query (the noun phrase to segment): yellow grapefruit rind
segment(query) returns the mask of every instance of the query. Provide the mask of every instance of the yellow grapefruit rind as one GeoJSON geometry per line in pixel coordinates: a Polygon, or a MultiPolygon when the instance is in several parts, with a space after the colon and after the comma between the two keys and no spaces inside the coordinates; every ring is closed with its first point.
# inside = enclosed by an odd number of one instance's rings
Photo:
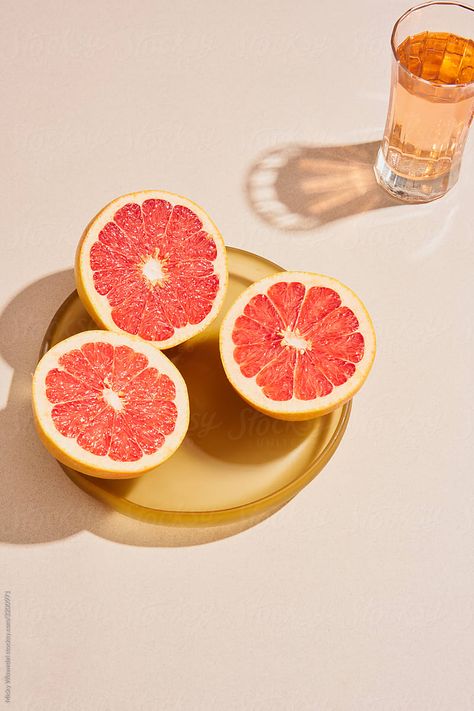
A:
{"type": "Polygon", "coordinates": [[[105,479],[125,479],[138,477],[160,465],[174,453],[183,441],[189,425],[189,401],[186,384],[179,371],[169,359],[154,346],[136,337],[97,330],[77,334],[58,343],[41,358],[34,373],[32,385],[32,400],[34,420],[39,437],[50,454],[63,464],[81,473],[105,479]],[[74,439],[64,436],[57,430],[50,414],[53,406],[46,397],[45,377],[48,371],[57,366],[58,359],[62,353],[79,347],[83,343],[96,340],[106,341],[115,345],[128,345],[137,351],[143,353],[148,357],[149,365],[170,376],[176,387],[175,403],[178,409],[178,416],[174,432],[167,436],[164,445],[154,454],[145,456],[136,462],[115,462],[109,458],[92,454],[81,448],[74,439]],[[109,466],[103,466],[107,462],[109,466]]]}
{"type": "Polygon", "coordinates": [[[198,324],[189,324],[181,328],[176,328],[173,336],[163,341],[146,341],[163,350],[173,347],[196,335],[208,327],[217,316],[224,300],[228,282],[227,258],[224,240],[218,228],[203,208],[187,198],[171,192],[154,190],[144,190],[123,195],[108,203],[87,225],[78,244],[75,261],[75,277],[78,294],[86,310],[97,325],[106,330],[131,335],[119,328],[112,319],[110,306],[106,296],[102,296],[95,290],[89,256],[90,250],[104,225],[113,219],[115,212],[129,202],[135,202],[141,205],[147,199],[163,199],[174,205],[184,205],[193,211],[203,223],[203,229],[212,236],[216,244],[217,256],[214,262],[214,271],[219,276],[220,286],[210,313],[198,324]]]}
{"type": "Polygon", "coordinates": [[[262,413],[277,419],[295,421],[307,420],[322,416],[340,407],[350,400],[363,385],[371,369],[376,353],[376,336],[371,318],[366,308],[357,295],[348,287],[336,279],[324,275],[306,272],[278,272],[251,285],[238,297],[225,316],[221,325],[219,339],[221,359],[227,378],[238,394],[251,406],[262,413]],[[300,282],[307,286],[324,286],[332,289],[338,293],[342,301],[342,306],[346,305],[354,312],[359,322],[359,326],[365,342],[363,359],[356,365],[356,372],[341,386],[336,386],[330,395],[306,401],[293,398],[287,401],[273,401],[265,396],[255,381],[256,377],[248,378],[243,375],[233,357],[233,353],[235,346],[232,340],[232,332],[236,318],[243,313],[244,307],[253,296],[259,293],[265,293],[272,284],[279,281],[300,282]]]}

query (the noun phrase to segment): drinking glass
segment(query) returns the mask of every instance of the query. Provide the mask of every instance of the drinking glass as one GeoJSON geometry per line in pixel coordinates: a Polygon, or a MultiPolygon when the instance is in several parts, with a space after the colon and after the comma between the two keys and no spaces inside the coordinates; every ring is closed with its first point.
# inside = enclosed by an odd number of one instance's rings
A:
{"type": "Polygon", "coordinates": [[[409,202],[427,202],[443,196],[458,180],[462,155],[474,109],[474,8],[456,2],[429,2],[410,9],[396,22],[390,39],[393,54],[390,99],[384,135],[374,168],[378,183],[394,196],[409,202]]]}

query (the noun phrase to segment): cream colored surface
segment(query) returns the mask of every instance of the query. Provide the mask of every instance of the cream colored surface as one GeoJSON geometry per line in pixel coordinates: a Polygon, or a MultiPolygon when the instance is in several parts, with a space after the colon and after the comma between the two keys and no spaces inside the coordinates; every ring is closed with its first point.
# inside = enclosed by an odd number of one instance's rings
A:
{"type": "MultiPolygon", "coordinates": [[[[444,200],[425,206],[395,206],[374,188],[370,164],[374,144],[382,135],[389,84],[389,32],[407,2],[219,2],[45,2],[6,1],[1,8],[2,99],[0,117],[4,185],[1,216],[2,263],[0,336],[3,407],[0,431],[2,454],[0,584],[12,597],[12,709],[23,711],[222,711],[471,711],[474,707],[472,664],[474,631],[473,572],[473,446],[472,209],[473,147],[468,145],[459,185],[444,200]],[[74,249],[87,220],[110,199],[125,192],[158,187],[185,194],[209,211],[228,243],[255,251],[293,270],[305,269],[333,275],[356,290],[374,318],[379,352],[367,385],[356,398],[346,437],[329,465],[306,490],[270,519],[238,535],[200,546],[171,547],[183,541],[176,531],[156,531],[158,545],[150,547],[144,526],[105,509],[73,485],[35,439],[29,401],[30,379],[41,337],[56,307],[72,289],[74,249]],[[276,175],[293,208],[279,204],[271,184],[276,175]],[[282,160],[299,160],[292,175],[281,170],[282,160]],[[316,197],[325,193],[325,211],[316,197]]],[[[0,627],[2,685],[4,673],[4,621],[2,609],[0,627]]]]}

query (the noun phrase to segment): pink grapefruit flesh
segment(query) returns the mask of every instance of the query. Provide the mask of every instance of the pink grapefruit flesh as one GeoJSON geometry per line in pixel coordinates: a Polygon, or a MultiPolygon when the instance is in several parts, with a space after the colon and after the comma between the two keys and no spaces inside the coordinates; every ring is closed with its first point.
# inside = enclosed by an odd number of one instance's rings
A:
{"type": "Polygon", "coordinates": [[[79,471],[101,477],[122,478],[137,476],[161,463],[176,450],[186,433],[189,417],[187,390],[181,375],[174,365],[154,346],[128,336],[101,331],[86,331],[60,342],[44,355],[37,367],[33,381],[33,404],[36,424],[43,442],[57,459],[79,471]]]}
{"type": "Polygon", "coordinates": [[[375,335],[371,320],[363,304],[351,290],[333,278],[302,272],[284,272],[264,279],[249,287],[237,300],[226,315],[221,327],[220,344],[223,366],[232,385],[250,404],[269,415],[284,419],[308,419],[327,413],[349,400],[365,381],[375,356],[375,335]]]}
{"type": "Polygon", "coordinates": [[[85,306],[95,321],[104,328],[137,336],[163,349],[177,345],[203,330],[216,316],[224,298],[227,281],[225,247],[219,231],[202,208],[183,197],[160,191],[146,191],[122,196],[106,206],[87,227],[79,245],[76,261],[76,281],[79,294],[85,306]]]}

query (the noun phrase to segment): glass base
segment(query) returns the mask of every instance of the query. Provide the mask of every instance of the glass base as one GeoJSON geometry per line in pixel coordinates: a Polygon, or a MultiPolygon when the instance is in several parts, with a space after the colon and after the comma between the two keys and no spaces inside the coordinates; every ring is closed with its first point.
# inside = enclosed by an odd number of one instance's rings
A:
{"type": "Polygon", "coordinates": [[[425,203],[438,199],[443,196],[454,186],[457,181],[459,170],[453,170],[440,176],[431,179],[425,178],[421,178],[415,179],[402,176],[396,173],[386,162],[381,147],[378,152],[376,161],[374,167],[375,176],[378,184],[393,196],[401,200],[412,203],[425,203]]]}

